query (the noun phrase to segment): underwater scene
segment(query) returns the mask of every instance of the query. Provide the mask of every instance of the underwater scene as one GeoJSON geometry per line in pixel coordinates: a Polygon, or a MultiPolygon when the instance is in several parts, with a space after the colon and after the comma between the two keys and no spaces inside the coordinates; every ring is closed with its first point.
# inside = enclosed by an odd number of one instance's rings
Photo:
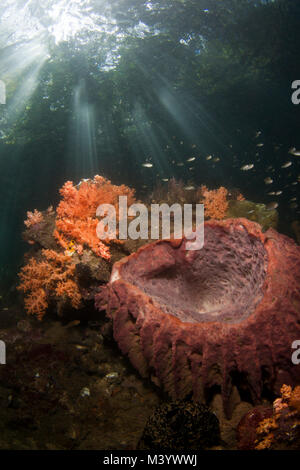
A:
{"type": "Polygon", "coordinates": [[[148,464],[170,463],[163,455],[190,454],[190,464],[196,466],[196,451],[225,451],[300,450],[300,1],[286,0],[1,0],[0,9],[0,326],[0,450],[69,451],[110,451],[104,464],[135,464],[135,460],[122,460],[113,453],[156,452],[162,460],[148,460],[148,464]]]}

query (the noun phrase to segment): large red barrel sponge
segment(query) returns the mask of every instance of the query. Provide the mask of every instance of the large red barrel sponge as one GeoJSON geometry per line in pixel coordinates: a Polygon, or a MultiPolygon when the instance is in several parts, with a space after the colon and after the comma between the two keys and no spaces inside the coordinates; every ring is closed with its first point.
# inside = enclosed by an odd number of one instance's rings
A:
{"type": "Polygon", "coordinates": [[[186,238],[179,241],[159,241],[146,245],[133,254],[114,265],[109,285],[95,299],[99,309],[105,309],[112,320],[114,337],[123,353],[127,355],[134,366],[144,377],[150,377],[174,398],[181,398],[192,395],[195,400],[208,401],[216,391],[221,390],[225,412],[230,415],[230,398],[233,387],[237,387],[243,397],[258,404],[264,394],[278,393],[283,383],[292,385],[300,383],[300,365],[294,365],[291,359],[293,353],[292,344],[295,340],[300,340],[300,248],[293,240],[270,229],[263,234],[259,225],[244,219],[228,219],[224,221],[209,221],[205,223],[203,248],[196,251],[186,250],[186,238]]]}

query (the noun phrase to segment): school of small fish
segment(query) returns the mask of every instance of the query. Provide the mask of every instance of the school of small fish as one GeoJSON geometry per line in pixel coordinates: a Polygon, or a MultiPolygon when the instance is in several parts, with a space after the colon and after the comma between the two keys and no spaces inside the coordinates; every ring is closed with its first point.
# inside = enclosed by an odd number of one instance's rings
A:
{"type": "MultiPolygon", "coordinates": [[[[300,151],[294,145],[284,151],[284,145],[279,143],[275,143],[271,146],[264,141],[263,136],[263,131],[257,129],[252,138],[254,140],[252,150],[246,151],[242,156],[234,152],[235,145],[232,143],[228,144],[228,148],[232,154],[231,158],[232,162],[231,166],[233,171],[249,172],[249,177],[245,180],[247,184],[255,178],[254,183],[260,186],[260,182],[266,186],[273,185],[275,189],[265,193],[266,197],[276,197],[277,200],[265,201],[267,210],[274,210],[278,208],[283,201],[288,201],[288,207],[293,210],[298,209],[298,196],[290,193],[297,190],[297,186],[300,181],[300,174],[295,177],[293,171],[286,171],[287,169],[300,168],[299,160],[291,158],[300,156],[300,151]],[[270,162],[270,155],[273,163],[262,168],[265,158],[270,162]],[[286,159],[289,155],[291,159],[286,159]]],[[[202,165],[206,165],[214,172],[223,167],[216,165],[221,161],[224,165],[227,163],[226,159],[212,153],[208,153],[199,151],[199,146],[195,143],[189,146],[192,150],[192,155],[187,155],[183,158],[179,158],[171,160],[171,168],[181,168],[183,172],[187,171],[192,173],[202,165]],[[193,166],[189,165],[193,162],[193,166]]],[[[205,183],[202,181],[196,181],[193,175],[191,180],[187,177],[189,181],[184,187],[184,191],[191,191],[196,190],[199,185],[205,183]]],[[[155,159],[148,156],[141,166],[146,169],[156,169],[155,159]]],[[[163,176],[158,173],[156,175],[162,182],[167,183],[174,176],[174,171],[171,170],[169,174],[163,176]]],[[[166,145],[165,150],[170,152],[176,142],[166,145]]],[[[177,142],[181,147],[185,145],[184,139],[177,142]]],[[[243,179],[240,185],[243,193],[243,179]]],[[[172,136],[173,141],[176,141],[176,136],[172,136]]],[[[237,133],[242,132],[238,128],[237,133]]],[[[143,186],[147,189],[147,184],[143,186]]],[[[230,175],[229,180],[233,177],[230,175]]]]}

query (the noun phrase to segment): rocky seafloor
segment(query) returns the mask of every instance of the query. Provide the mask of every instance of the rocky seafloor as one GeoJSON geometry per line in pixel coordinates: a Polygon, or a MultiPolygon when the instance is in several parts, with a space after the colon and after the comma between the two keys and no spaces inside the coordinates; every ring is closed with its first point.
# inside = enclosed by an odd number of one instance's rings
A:
{"type": "MultiPolygon", "coordinates": [[[[50,317],[40,322],[34,318],[26,317],[21,308],[14,306],[2,307],[2,325],[0,336],[7,346],[6,365],[0,365],[0,449],[25,450],[85,449],[90,450],[128,450],[143,449],[142,437],[148,420],[155,415],[156,429],[159,421],[156,411],[157,407],[168,402],[167,397],[151,383],[140,378],[127,359],[123,357],[112,339],[110,325],[104,318],[86,323],[76,321],[67,323],[50,317]]],[[[232,397],[234,404],[234,411],[230,420],[226,419],[222,409],[222,399],[218,393],[210,404],[210,410],[218,417],[220,428],[220,436],[212,437],[211,449],[236,449],[236,429],[241,417],[253,407],[250,403],[242,402],[237,392],[232,397]]]]}

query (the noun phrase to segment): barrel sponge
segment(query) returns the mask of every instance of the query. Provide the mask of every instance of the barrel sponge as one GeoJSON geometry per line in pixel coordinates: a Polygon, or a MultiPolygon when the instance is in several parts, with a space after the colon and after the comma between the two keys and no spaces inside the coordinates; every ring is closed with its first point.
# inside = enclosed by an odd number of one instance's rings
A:
{"type": "Polygon", "coordinates": [[[204,245],[202,249],[194,251],[186,249],[187,240],[161,240],[144,246],[135,253],[114,264],[110,282],[96,297],[96,305],[100,309],[105,309],[112,321],[114,338],[123,352],[142,376],[149,377],[175,400],[190,396],[203,402],[209,401],[213,391],[221,391],[225,412],[230,415],[230,397],[234,386],[245,397],[254,403],[259,403],[263,393],[278,393],[282,383],[296,385],[300,378],[300,368],[292,363],[292,343],[300,337],[300,248],[293,240],[271,229],[264,233],[259,225],[246,219],[228,219],[223,221],[209,220],[204,227],[204,245]]]}

